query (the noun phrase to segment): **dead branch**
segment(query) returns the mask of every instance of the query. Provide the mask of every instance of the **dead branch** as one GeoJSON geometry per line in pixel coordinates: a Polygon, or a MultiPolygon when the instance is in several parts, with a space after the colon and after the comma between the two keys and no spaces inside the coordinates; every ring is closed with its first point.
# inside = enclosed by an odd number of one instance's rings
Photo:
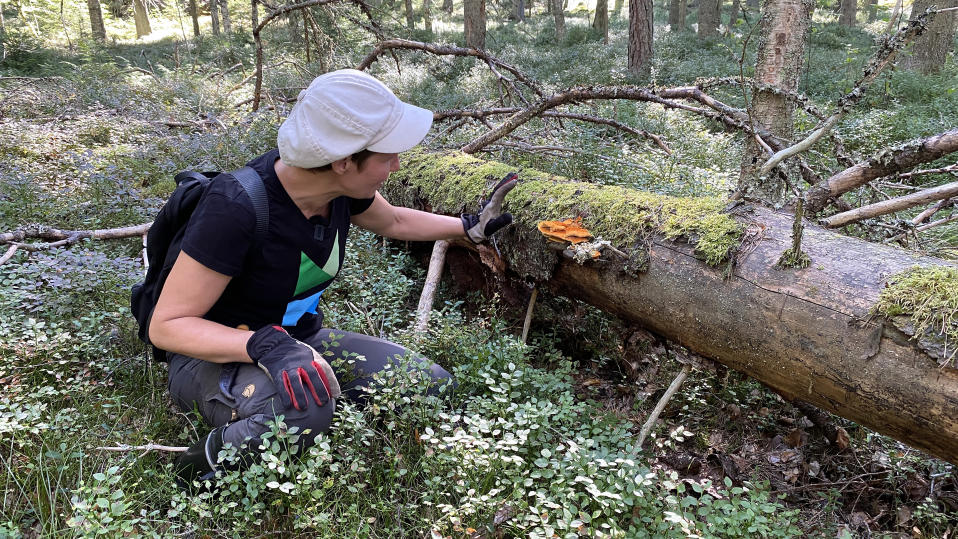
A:
{"type": "Polygon", "coordinates": [[[366,69],[386,51],[396,49],[419,50],[436,55],[470,56],[478,58],[485,62],[501,82],[515,90],[514,82],[497,71],[496,66],[504,69],[513,75],[516,79],[524,84],[541,97],[545,96],[538,85],[513,66],[502,61],[483,50],[479,49],[445,45],[440,45],[409,40],[395,38],[379,42],[373,51],[366,56],[356,68],[361,71],[366,69]]]}
{"type": "Polygon", "coordinates": [[[906,231],[898,234],[886,240],[885,243],[892,243],[904,239],[909,233],[913,233],[917,235],[918,232],[922,232],[939,226],[958,221],[958,214],[954,214],[949,217],[937,220],[917,227],[912,231],[906,231]]]}
{"type": "Polygon", "coordinates": [[[892,36],[882,39],[876,52],[863,70],[862,76],[856,83],[852,90],[838,100],[835,111],[816,129],[803,140],[793,145],[778,151],[764,163],[758,173],[760,176],[765,175],[785,159],[792,156],[805,151],[813,145],[824,135],[831,130],[834,125],[863,98],[867,89],[883,70],[887,66],[892,64],[900,51],[927,28],[929,18],[934,16],[935,12],[927,12],[920,15],[917,19],[909,21],[907,25],[892,36]]]}
{"type": "Polygon", "coordinates": [[[636,443],[636,449],[641,448],[642,444],[671,398],[676,393],[691,371],[693,365],[689,364],[684,364],[677,375],[660,399],[642,427],[636,443]]]}
{"type": "MultiPolygon", "coordinates": [[[[604,125],[638,136],[647,138],[651,140],[668,155],[672,155],[672,151],[661,136],[642,130],[636,129],[617,121],[600,117],[568,112],[548,111],[543,113],[541,117],[569,119],[604,125]]],[[[457,109],[434,112],[434,122],[441,121],[452,118],[470,118],[481,120],[491,116],[517,113],[523,109],[515,107],[502,107],[490,109],[474,110],[457,109]]]]}
{"type": "Polygon", "coordinates": [[[437,290],[444,266],[444,259],[450,242],[443,240],[439,240],[434,243],[427,276],[417,309],[416,319],[414,330],[417,334],[424,334],[427,328],[436,290],[437,290]]]}
{"type": "Polygon", "coordinates": [[[958,176],[958,163],[935,169],[926,169],[897,174],[899,178],[910,178],[915,176],[942,173],[947,173],[958,176]]]}
{"type": "Polygon", "coordinates": [[[254,91],[252,101],[252,110],[256,112],[259,108],[261,100],[263,72],[263,46],[260,34],[264,27],[278,17],[295,11],[317,6],[330,4],[341,1],[349,2],[359,6],[362,11],[372,20],[371,15],[368,8],[362,0],[307,0],[294,4],[283,6],[273,10],[253,29],[252,33],[256,47],[256,62],[254,91]]]}
{"type": "MultiPolygon", "coordinates": [[[[623,99],[656,103],[668,108],[684,110],[696,113],[723,123],[727,126],[752,132],[747,123],[747,118],[744,111],[729,106],[709,96],[695,86],[668,89],[656,91],[646,88],[626,85],[615,87],[576,87],[559,92],[517,112],[495,129],[483,134],[467,144],[460,150],[466,153],[473,153],[497,141],[534,117],[540,116],[545,112],[558,106],[599,99],[623,99]],[[692,107],[671,99],[690,99],[704,104],[712,110],[692,107]]],[[[776,137],[766,130],[757,127],[754,132],[770,143],[782,144],[776,137]]]]}
{"type": "Polygon", "coordinates": [[[132,446],[125,444],[119,444],[115,446],[97,447],[96,450],[109,451],[125,452],[132,451],[154,451],[181,452],[187,451],[188,447],[184,446],[169,446],[150,443],[145,445],[132,446]]]}
{"type": "Polygon", "coordinates": [[[939,211],[946,208],[954,206],[956,203],[955,199],[949,198],[945,198],[921,213],[912,220],[912,225],[919,225],[926,220],[939,211]]]}
{"type": "Polygon", "coordinates": [[[958,150],[958,127],[946,132],[922,139],[917,139],[879,153],[866,160],[844,170],[810,188],[806,194],[806,208],[811,214],[824,208],[830,198],[837,197],[875,179],[890,175],[900,171],[909,169],[921,163],[933,161],[958,150]]]}
{"type": "Polygon", "coordinates": [[[958,195],[958,182],[951,183],[917,192],[912,194],[868,205],[831,216],[821,221],[826,228],[834,228],[870,218],[892,213],[923,204],[952,197],[958,195]]]}
{"type": "Polygon", "coordinates": [[[63,230],[41,225],[32,225],[6,233],[0,234],[0,244],[8,244],[12,245],[0,260],[0,265],[8,261],[18,248],[29,251],[39,251],[72,244],[86,238],[95,239],[114,239],[141,236],[147,232],[153,222],[137,225],[110,229],[88,230],[63,230]],[[26,239],[43,239],[48,243],[28,244],[21,243],[26,239]]]}

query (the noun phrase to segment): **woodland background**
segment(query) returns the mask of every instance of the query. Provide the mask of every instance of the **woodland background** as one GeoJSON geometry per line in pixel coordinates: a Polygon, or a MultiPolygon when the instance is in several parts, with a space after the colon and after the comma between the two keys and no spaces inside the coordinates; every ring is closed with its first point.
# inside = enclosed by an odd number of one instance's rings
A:
{"type": "MultiPolygon", "coordinates": [[[[452,404],[425,396],[416,374],[388,373],[392,384],[371,396],[372,406],[361,410],[344,402],[334,428],[305,455],[289,456],[289,439],[303,433],[275,431],[263,459],[242,476],[225,475],[219,495],[180,492],[172,479],[170,452],[101,449],[123,445],[186,445],[206,428],[198,417],[177,412],[165,393],[165,366],[150,361],[127,309],[129,287],[142,277],[141,238],[94,240],[77,234],[44,238],[35,224],[69,231],[110,229],[149,222],[172,188],[176,170],[230,170],[273,146],[278,126],[299,91],[320,72],[360,65],[379,43],[401,38],[369,68],[406,100],[442,112],[424,146],[431,149],[468,147],[520,108],[571,88],[692,88],[757,117],[784,139],[798,141],[836,111],[842,111],[825,139],[763,180],[750,157],[761,151],[749,129],[725,122],[703,101],[679,111],[645,100],[578,98],[471,150],[478,156],[581,180],[678,196],[737,196],[778,207],[793,207],[808,169],[820,179],[911,140],[953,131],[958,123],[954,11],[937,14],[932,29],[904,47],[882,41],[935,2],[805,2],[809,29],[781,92],[750,83],[763,42],[759,18],[789,3],[606,1],[372,2],[308,1],[290,5],[226,0],[203,2],[2,0],[0,9],[0,232],[21,231],[6,241],[0,274],[0,456],[4,464],[0,536],[302,536],[312,537],[687,536],[947,537],[958,525],[958,478],[955,467],[846,420],[793,406],[755,381],[722,367],[694,370],[640,449],[635,435],[688,354],[678,346],[580,303],[542,293],[527,341],[520,338],[525,308],[456,276],[443,281],[425,338],[412,328],[429,246],[391,243],[357,231],[351,236],[348,262],[324,302],[328,325],[406,343],[453,371],[460,385],[452,404]],[[864,84],[861,76],[890,48],[903,53],[864,84]],[[769,95],[787,96],[770,113],[756,111],[769,95]]],[[[844,226],[844,232],[947,259],[958,259],[958,224],[948,196],[844,226]]],[[[894,170],[843,195],[847,209],[950,185],[957,169],[953,149],[914,168],[894,170]]],[[[827,218],[843,208],[817,208],[815,218],[827,218]]]]}

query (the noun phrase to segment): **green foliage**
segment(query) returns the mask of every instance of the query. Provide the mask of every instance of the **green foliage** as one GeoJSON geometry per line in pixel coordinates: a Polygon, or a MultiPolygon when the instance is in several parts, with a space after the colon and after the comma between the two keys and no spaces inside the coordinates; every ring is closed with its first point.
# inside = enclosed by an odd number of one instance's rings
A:
{"type": "Polygon", "coordinates": [[[958,268],[944,266],[934,267],[915,267],[893,276],[889,280],[889,285],[883,289],[874,308],[875,312],[889,317],[900,316],[910,317],[916,339],[928,335],[943,340],[945,362],[950,362],[958,353],[958,282],[958,268]]]}

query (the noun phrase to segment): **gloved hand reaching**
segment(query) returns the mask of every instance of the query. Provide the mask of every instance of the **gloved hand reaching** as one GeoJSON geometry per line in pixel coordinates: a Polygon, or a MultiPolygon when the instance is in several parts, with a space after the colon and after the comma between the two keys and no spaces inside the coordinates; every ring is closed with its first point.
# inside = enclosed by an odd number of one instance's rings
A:
{"type": "Polygon", "coordinates": [[[477,244],[487,240],[498,231],[512,223],[514,217],[509,213],[502,213],[502,205],[505,197],[517,184],[519,175],[515,172],[510,172],[496,185],[489,199],[481,204],[478,215],[472,214],[462,214],[461,218],[464,229],[468,238],[477,244]]]}
{"type": "Polygon", "coordinates": [[[338,381],[328,362],[313,348],[293,338],[281,326],[265,326],[254,333],[247,343],[247,351],[250,357],[272,380],[285,407],[303,411],[308,406],[310,399],[319,406],[323,406],[331,399],[338,398],[341,392],[338,381]]]}

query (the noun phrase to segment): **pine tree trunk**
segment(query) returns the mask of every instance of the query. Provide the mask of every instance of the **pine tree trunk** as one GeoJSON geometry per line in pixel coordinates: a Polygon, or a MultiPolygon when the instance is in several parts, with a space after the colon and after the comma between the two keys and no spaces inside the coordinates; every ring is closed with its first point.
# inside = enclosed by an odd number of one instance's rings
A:
{"type": "Polygon", "coordinates": [[[216,36],[220,35],[220,29],[218,8],[217,3],[218,5],[219,0],[209,0],[209,9],[211,17],[211,28],[212,34],[216,36]]]}
{"type": "Polygon", "coordinates": [[[867,9],[866,7],[867,15],[867,22],[871,23],[875,21],[877,17],[877,0],[867,0],[867,9]]]}
{"type": "Polygon", "coordinates": [[[548,0],[553,15],[556,37],[556,41],[560,42],[564,39],[565,33],[565,25],[564,12],[565,0],[548,0]]]}
{"type": "Polygon", "coordinates": [[[601,36],[603,43],[608,43],[609,26],[608,9],[608,0],[597,0],[596,4],[595,19],[594,17],[593,27],[600,36],[601,36]]]}
{"type": "Polygon", "coordinates": [[[615,0],[614,2],[613,13],[613,17],[620,17],[621,15],[621,11],[624,5],[624,0],[615,0]]]}
{"type": "Polygon", "coordinates": [[[653,11],[652,0],[629,0],[629,27],[628,50],[628,69],[634,76],[646,76],[650,71],[653,52],[652,46],[653,38],[653,11]]]}
{"type": "Polygon", "coordinates": [[[198,9],[197,0],[189,0],[188,5],[189,12],[192,22],[194,34],[195,38],[196,37],[200,36],[200,29],[198,17],[198,9]]]}
{"type": "Polygon", "coordinates": [[[513,11],[510,17],[511,20],[519,22],[525,22],[525,5],[524,0],[514,0],[513,5],[513,11]]]}
{"type": "Polygon", "coordinates": [[[231,21],[229,12],[228,8],[228,4],[227,0],[218,0],[219,2],[220,10],[222,18],[222,28],[225,33],[230,34],[231,32],[231,21]]]}
{"type": "MultiPolygon", "coordinates": [[[[92,35],[97,42],[104,42],[106,38],[106,35],[102,12],[99,0],[87,0],[87,4],[90,17],[92,35]]],[[[2,6],[0,6],[0,13],[2,13],[2,6]]]]}
{"type": "Polygon", "coordinates": [[[415,29],[415,17],[412,2],[412,0],[404,0],[405,10],[406,24],[408,29],[415,29]]]}
{"type": "Polygon", "coordinates": [[[134,19],[137,38],[151,34],[152,32],[149,16],[145,0],[133,0],[134,14],[134,19]]]}
{"type": "Polygon", "coordinates": [[[453,0],[443,0],[443,3],[441,9],[448,14],[452,14],[454,7],[453,0]]]}
{"type": "Polygon", "coordinates": [[[431,0],[423,0],[422,14],[424,22],[424,27],[427,32],[432,32],[431,7],[431,0]]]}
{"type": "Polygon", "coordinates": [[[671,32],[680,32],[685,30],[685,20],[687,0],[669,0],[669,11],[668,20],[671,32]]]}
{"type": "Polygon", "coordinates": [[[708,38],[717,35],[720,22],[720,10],[721,0],[699,0],[698,13],[698,38],[708,38]]]}
{"type": "MultiPolygon", "coordinates": [[[[948,54],[953,50],[957,16],[955,11],[936,14],[924,33],[917,37],[908,50],[909,54],[899,62],[902,68],[920,72],[926,74],[937,73],[945,63],[948,54]]],[[[914,19],[932,5],[938,6],[939,10],[958,6],[958,0],[915,0],[909,18],[914,19]]]]}
{"type": "Polygon", "coordinates": [[[251,26],[253,29],[257,28],[259,24],[258,19],[258,0],[251,0],[251,26]]]}
{"type": "MultiPolygon", "coordinates": [[[[760,26],[755,75],[756,82],[793,91],[797,90],[801,72],[804,64],[808,33],[814,4],[813,0],[765,0],[760,26]]],[[[768,157],[751,137],[746,137],[746,150],[743,158],[739,189],[743,192],[774,205],[782,204],[786,198],[786,185],[778,175],[771,174],[764,178],[758,178],[756,172],[768,157]]],[[[792,103],[780,95],[770,91],[755,91],[752,98],[752,119],[780,137],[788,139],[792,136],[792,103]]]]}
{"type": "Polygon", "coordinates": [[[856,25],[857,6],[857,0],[841,0],[839,23],[844,26],[853,27],[856,25]]]}
{"type": "Polygon", "coordinates": [[[485,0],[464,0],[464,30],[466,46],[481,49],[485,49],[486,19],[486,9],[485,0]]]}

